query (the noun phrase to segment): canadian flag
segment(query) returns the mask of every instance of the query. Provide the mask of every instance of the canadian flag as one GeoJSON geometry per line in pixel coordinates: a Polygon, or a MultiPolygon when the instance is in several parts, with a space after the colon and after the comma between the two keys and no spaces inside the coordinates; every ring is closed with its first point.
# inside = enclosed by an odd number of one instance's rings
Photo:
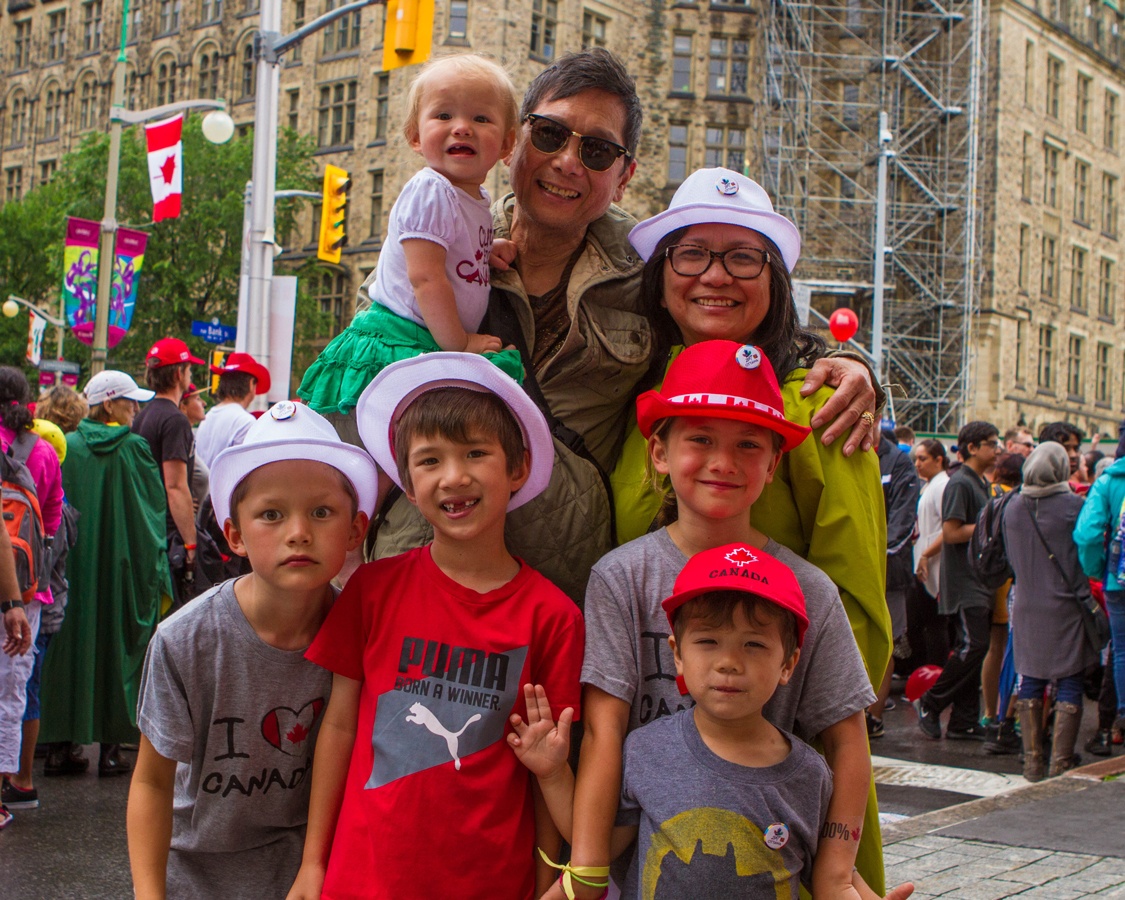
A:
{"type": "Polygon", "coordinates": [[[183,113],[169,119],[145,126],[148,165],[154,205],[154,222],[179,216],[181,209],[182,183],[182,135],[183,113]]]}

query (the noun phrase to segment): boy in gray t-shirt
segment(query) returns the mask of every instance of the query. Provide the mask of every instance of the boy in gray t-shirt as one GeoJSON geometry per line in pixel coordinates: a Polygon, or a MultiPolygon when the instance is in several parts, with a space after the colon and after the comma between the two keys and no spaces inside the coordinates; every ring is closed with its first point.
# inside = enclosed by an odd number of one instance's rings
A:
{"type": "Polygon", "coordinates": [[[243,444],[218,454],[211,471],[211,497],[231,550],[249,558],[253,571],[195,599],[161,624],[149,646],[142,677],[138,715],[141,741],[128,801],[127,830],[135,897],[220,897],[231,900],[285,897],[299,868],[307,818],[313,746],[331,686],[329,675],[303,657],[336,596],[330,581],[340,572],[347,552],[359,545],[375,503],[378,473],[366,452],[341,442],[327,420],[305,407],[282,401],[250,427],[243,444]]]}
{"type": "MultiPolygon", "coordinates": [[[[622,898],[755,898],[798,897],[800,883],[810,888],[819,837],[848,827],[827,820],[833,778],[825,761],[805,743],[772,725],[762,713],[767,701],[794,676],[809,621],[800,584],[790,567],[755,547],[738,542],[698,553],[687,562],[662,606],[669,620],[676,675],[696,704],[636,729],[625,740],[621,797],[610,853],[615,856],[637,841],[622,892],[622,898]]],[[[529,723],[517,722],[510,742],[518,756],[537,776],[553,818],[568,841],[573,811],[573,782],[565,757],[570,718],[565,712],[556,728],[540,688],[537,698],[528,696],[529,723]]],[[[591,887],[604,885],[609,868],[561,866],[564,887],[577,880],[591,887]]],[[[852,882],[861,897],[872,894],[856,873],[852,882]]],[[[906,885],[891,896],[908,896],[906,885]]]]}

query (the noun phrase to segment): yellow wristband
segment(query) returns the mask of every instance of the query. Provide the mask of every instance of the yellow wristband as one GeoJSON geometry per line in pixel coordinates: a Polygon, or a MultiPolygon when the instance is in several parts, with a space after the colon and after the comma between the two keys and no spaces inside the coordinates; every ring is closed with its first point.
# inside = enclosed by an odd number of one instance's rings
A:
{"type": "Polygon", "coordinates": [[[551,861],[541,848],[536,848],[545,863],[561,872],[561,881],[564,893],[569,900],[575,900],[573,881],[577,881],[591,887],[608,888],[609,866],[574,866],[570,864],[559,864],[551,861]],[[591,878],[604,878],[604,881],[592,881],[591,878]]]}

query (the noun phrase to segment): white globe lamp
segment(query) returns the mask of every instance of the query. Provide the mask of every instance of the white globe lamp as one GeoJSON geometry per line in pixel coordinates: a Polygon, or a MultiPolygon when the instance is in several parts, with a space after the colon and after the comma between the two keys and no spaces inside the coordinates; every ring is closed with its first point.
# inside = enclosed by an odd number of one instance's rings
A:
{"type": "Polygon", "coordinates": [[[224,110],[214,110],[204,117],[201,124],[201,129],[204,136],[208,141],[217,144],[225,143],[230,140],[234,133],[235,127],[232,119],[224,110]]]}

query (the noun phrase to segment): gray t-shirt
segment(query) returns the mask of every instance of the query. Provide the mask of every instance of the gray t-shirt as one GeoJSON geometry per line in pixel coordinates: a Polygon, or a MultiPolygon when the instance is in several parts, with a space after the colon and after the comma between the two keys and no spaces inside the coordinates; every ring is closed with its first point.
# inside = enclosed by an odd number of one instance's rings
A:
{"type": "MultiPolygon", "coordinates": [[[[943,543],[941,555],[939,614],[950,615],[969,608],[992,608],[994,601],[994,592],[983,585],[972,573],[969,560],[970,541],[959,544],[943,543]]],[[[966,465],[962,465],[951,475],[942,495],[942,522],[952,519],[967,523],[975,523],[981,510],[990,498],[985,480],[966,465]]]]}
{"type": "Polygon", "coordinates": [[[284,651],[268,645],[258,636],[237,605],[233,579],[205,593],[160,624],[147,650],[140,691],[138,725],[158,753],[177,762],[173,809],[173,829],[167,874],[168,898],[218,897],[257,900],[285,897],[299,869],[308,810],[313,744],[331,688],[331,673],[304,659],[304,650],[284,651]]]}
{"type": "MultiPolygon", "coordinates": [[[[631,705],[629,731],[692,705],[691,697],[681,695],[676,685],[674,657],[667,641],[671,630],[660,602],[672,594],[675,580],[688,560],[663,528],[630,542],[604,556],[592,569],[585,602],[586,646],[581,680],[631,705]]],[[[809,623],[799,661],[790,682],[779,687],[764,709],[765,717],[774,725],[809,742],[828,727],[868,707],[875,699],[836,587],[822,571],[771,539],[763,549],[792,569],[804,593],[809,623]]]]}
{"type": "Polygon", "coordinates": [[[617,825],[638,825],[636,850],[621,897],[685,900],[740,897],[752,900],[773,900],[780,896],[798,897],[798,882],[809,885],[820,831],[832,793],[832,776],[824,760],[808,746],[790,735],[791,751],[780,764],[761,768],[746,767],[722,759],[708,748],[698,732],[691,709],[660,719],[630,734],[625,744],[622,790],[617,825]]]}

